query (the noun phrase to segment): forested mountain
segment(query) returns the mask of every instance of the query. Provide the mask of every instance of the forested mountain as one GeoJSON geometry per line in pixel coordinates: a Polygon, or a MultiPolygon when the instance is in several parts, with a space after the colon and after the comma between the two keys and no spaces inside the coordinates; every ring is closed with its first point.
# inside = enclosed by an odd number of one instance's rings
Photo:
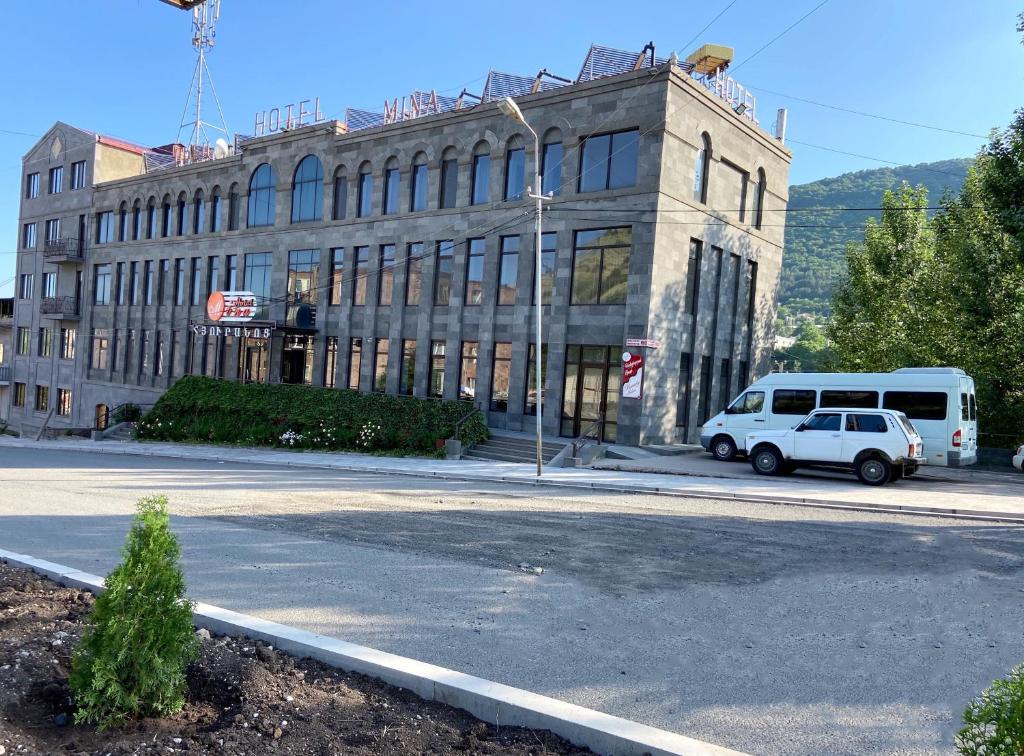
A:
{"type": "Polygon", "coordinates": [[[929,163],[859,171],[790,187],[784,257],[779,296],[780,314],[811,313],[822,316],[829,312],[832,288],[844,271],[844,254],[848,241],[863,241],[863,229],[868,216],[879,217],[879,211],[859,211],[814,210],[809,208],[880,208],[882,193],[906,180],[911,186],[923,185],[928,189],[930,205],[935,206],[946,191],[957,193],[960,189],[972,160],[963,158],[929,163]]]}

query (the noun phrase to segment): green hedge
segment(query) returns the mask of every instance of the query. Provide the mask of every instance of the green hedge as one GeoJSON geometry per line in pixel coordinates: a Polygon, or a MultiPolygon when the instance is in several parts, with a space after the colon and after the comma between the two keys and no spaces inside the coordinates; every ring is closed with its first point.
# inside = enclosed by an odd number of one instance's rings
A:
{"type": "MultiPolygon", "coordinates": [[[[293,385],[244,384],[198,376],[188,376],[178,380],[137,424],[137,438],[149,440],[216,443],[310,449],[436,453],[436,442],[454,436],[456,422],[472,408],[464,402],[432,400],[293,385]]],[[[470,445],[488,438],[484,416],[478,412],[463,425],[459,434],[463,442],[470,445]]]]}

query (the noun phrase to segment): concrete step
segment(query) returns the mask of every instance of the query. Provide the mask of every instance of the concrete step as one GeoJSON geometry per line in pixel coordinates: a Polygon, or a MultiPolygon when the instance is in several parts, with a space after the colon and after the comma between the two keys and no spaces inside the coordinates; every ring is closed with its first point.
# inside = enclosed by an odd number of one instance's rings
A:
{"type": "MultiPolygon", "coordinates": [[[[535,441],[497,437],[493,437],[481,444],[494,448],[499,448],[515,450],[528,450],[533,451],[537,448],[535,441]]],[[[566,445],[557,443],[542,442],[542,450],[546,453],[558,453],[566,445]]]]}
{"type": "MultiPolygon", "coordinates": [[[[534,461],[536,457],[536,449],[535,442],[529,439],[523,439],[507,437],[493,437],[487,441],[473,447],[465,453],[462,458],[525,463],[534,461]]],[[[542,445],[542,458],[546,464],[552,459],[565,447],[561,444],[545,442],[542,445]]]]}
{"type": "Polygon", "coordinates": [[[492,461],[522,463],[533,461],[518,453],[505,453],[475,448],[469,452],[465,453],[462,458],[466,460],[477,461],[492,461]]]}

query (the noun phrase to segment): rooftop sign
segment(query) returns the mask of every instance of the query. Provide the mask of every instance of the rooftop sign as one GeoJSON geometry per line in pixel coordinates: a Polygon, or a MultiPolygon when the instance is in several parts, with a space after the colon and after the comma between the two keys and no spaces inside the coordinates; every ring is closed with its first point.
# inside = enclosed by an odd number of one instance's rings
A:
{"type": "Polygon", "coordinates": [[[281,131],[327,121],[320,109],[320,98],[316,97],[312,100],[304,100],[294,104],[289,104],[263,111],[258,111],[255,115],[254,136],[263,136],[281,131]],[[307,107],[310,103],[314,103],[311,111],[307,107]]]}
{"type": "Polygon", "coordinates": [[[751,91],[726,74],[724,68],[719,68],[713,76],[705,77],[701,80],[711,92],[726,102],[740,115],[757,125],[756,111],[756,99],[751,91]]]}

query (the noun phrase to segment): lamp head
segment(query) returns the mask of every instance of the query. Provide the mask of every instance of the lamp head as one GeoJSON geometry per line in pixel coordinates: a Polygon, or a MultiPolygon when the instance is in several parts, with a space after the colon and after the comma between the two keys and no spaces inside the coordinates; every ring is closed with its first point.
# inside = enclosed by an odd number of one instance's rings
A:
{"type": "Polygon", "coordinates": [[[502,113],[513,120],[523,123],[525,123],[525,119],[519,107],[511,97],[506,97],[498,102],[498,106],[502,113]]]}

